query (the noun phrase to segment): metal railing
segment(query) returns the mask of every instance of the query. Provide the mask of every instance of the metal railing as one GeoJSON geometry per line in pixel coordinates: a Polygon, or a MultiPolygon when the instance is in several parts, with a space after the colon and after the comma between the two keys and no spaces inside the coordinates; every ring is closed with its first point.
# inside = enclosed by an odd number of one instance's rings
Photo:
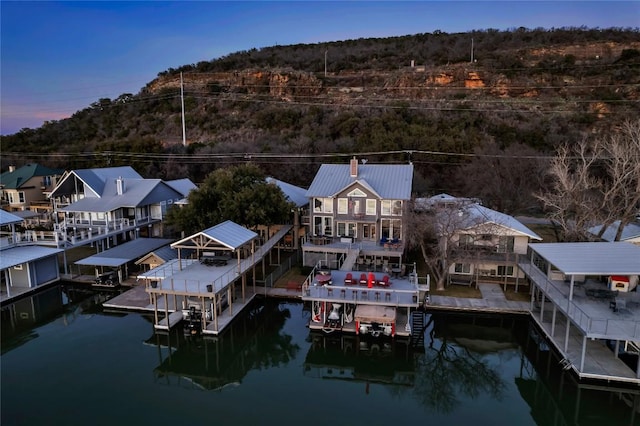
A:
{"type": "Polygon", "coordinates": [[[632,320],[615,319],[590,315],[584,310],[574,301],[569,299],[568,295],[563,292],[541,271],[536,267],[529,263],[524,262],[519,264],[520,269],[525,272],[542,292],[554,303],[561,312],[567,316],[587,334],[605,335],[611,338],[616,338],[620,340],[636,340],[640,339],[640,323],[632,320]]]}

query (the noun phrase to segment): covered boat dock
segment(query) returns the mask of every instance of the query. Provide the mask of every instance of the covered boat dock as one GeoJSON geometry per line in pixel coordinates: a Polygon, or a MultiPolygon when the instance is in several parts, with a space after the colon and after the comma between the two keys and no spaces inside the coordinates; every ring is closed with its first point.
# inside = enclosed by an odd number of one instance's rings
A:
{"type": "Polygon", "coordinates": [[[178,257],[137,277],[145,281],[154,313],[155,329],[167,329],[179,321],[177,313],[194,306],[201,314],[201,330],[203,334],[219,334],[233,319],[256,295],[256,266],[263,261],[273,247],[287,234],[291,227],[286,225],[261,247],[256,246],[258,234],[231,221],[227,221],[171,244],[171,247],[178,250],[178,257]],[[248,273],[252,273],[253,288],[247,288],[248,273]],[[194,257],[183,259],[183,253],[187,249],[194,257]]]}
{"type": "Polygon", "coordinates": [[[76,265],[83,265],[94,266],[96,270],[96,277],[105,272],[105,268],[117,271],[118,283],[124,281],[129,275],[129,264],[150,253],[162,247],[167,246],[175,240],[170,239],[152,238],[138,238],[133,240],[75,262],[76,265]]]}
{"type": "Polygon", "coordinates": [[[529,260],[519,263],[520,267],[533,284],[530,310],[535,321],[563,357],[563,367],[574,370],[580,378],[628,382],[640,384],[640,360],[633,370],[618,357],[626,343],[640,341],[640,294],[637,290],[630,292],[615,291],[608,287],[607,278],[614,275],[633,276],[640,274],[640,247],[624,242],[612,243],[595,242],[591,243],[540,243],[530,244],[529,260]]]}

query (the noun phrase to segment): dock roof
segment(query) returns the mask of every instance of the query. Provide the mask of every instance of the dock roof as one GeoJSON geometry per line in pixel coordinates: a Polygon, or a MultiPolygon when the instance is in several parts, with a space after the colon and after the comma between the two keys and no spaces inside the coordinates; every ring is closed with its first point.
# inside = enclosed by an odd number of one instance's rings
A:
{"type": "Polygon", "coordinates": [[[236,250],[259,236],[256,233],[230,220],[226,221],[171,244],[171,248],[197,247],[195,241],[201,238],[214,241],[231,250],[236,250]]]}
{"type": "Polygon", "coordinates": [[[105,251],[85,258],[75,262],[75,264],[82,265],[117,267],[134,260],[151,252],[161,247],[169,245],[173,240],[169,239],[153,238],[138,238],[105,251]]]}
{"type": "Polygon", "coordinates": [[[65,250],[33,245],[29,246],[20,246],[2,250],[2,254],[0,257],[0,271],[14,266],[33,261],[63,252],[65,250]]]}
{"type": "Polygon", "coordinates": [[[0,226],[8,225],[13,224],[20,223],[24,220],[22,218],[12,213],[10,213],[4,210],[0,209],[0,226]]]}
{"type": "Polygon", "coordinates": [[[556,267],[566,275],[640,275],[640,247],[630,243],[622,242],[578,242],[574,243],[534,243],[529,245],[530,248],[556,267]]]}

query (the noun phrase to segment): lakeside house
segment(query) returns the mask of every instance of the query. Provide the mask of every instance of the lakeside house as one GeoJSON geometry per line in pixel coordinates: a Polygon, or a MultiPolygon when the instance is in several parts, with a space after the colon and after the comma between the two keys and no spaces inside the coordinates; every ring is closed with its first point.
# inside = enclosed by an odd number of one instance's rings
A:
{"type": "Polygon", "coordinates": [[[322,164],[306,193],[310,206],[309,212],[305,222],[310,228],[303,245],[303,265],[314,266],[321,262],[334,269],[351,270],[357,265],[363,268],[372,265],[380,269],[392,264],[401,265],[405,248],[405,217],[411,196],[414,168],[412,164],[367,164],[364,160],[361,165],[355,157],[348,164],[322,164]]]}
{"type": "Polygon", "coordinates": [[[483,206],[477,200],[452,196],[447,194],[440,194],[429,198],[416,200],[416,209],[430,215],[437,229],[441,249],[447,258],[447,284],[475,286],[480,282],[498,283],[504,286],[513,285],[517,288],[521,284],[526,284],[525,276],[518,266],[519,259],[527,254],[528,244],[533,241],[542,241],[541,237],[512,216],[483,206]]]}
{"type": "Polygon", "coordinates": [[[166,182],[159,179],[143,179],[131,166],[122,167],[100,168],[73,170],[65,174],[51,193],[56,215],[56,222],[54,226],[54,243],[59,247],[71,247],[95,242],[103,250],[123,242],[139,237],[162,237],[162,221],[170,205],[185,198],[190,190],[197,186],[187,179],[166,182]]]}
{"type": "Polygon", "coordinates": [[[30,163],[21,167],[9,166],[8,170],[0,175],[0,198],[3,209],[23,218],[26,226],[45,226],[51,223],[51,215],[54,209],[48,198],[51,192],[64,172],[62,169],[49,168],[36,163],[30,163]]]}
{"type": "Polygon", "coordinates": [[[16,242],[16,235],[15,226],[22,222],[22,218],[0,209],[0,275],[1,279],[0,292],[0,301],[4,302],[18,296],[59,281],[60,278],[57,255],[63,251],[58,249],[33,245],[23,245],[16,242]]]}

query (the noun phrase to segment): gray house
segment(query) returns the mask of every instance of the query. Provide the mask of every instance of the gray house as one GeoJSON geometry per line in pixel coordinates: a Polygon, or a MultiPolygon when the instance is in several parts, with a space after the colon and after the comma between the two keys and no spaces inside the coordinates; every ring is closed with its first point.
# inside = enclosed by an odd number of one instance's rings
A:
{"type": "Polygon", "coordinates": [[[185,198],[195,185],[187,179],[166,182],[159,179],[144,179],[130,166],[74,170],[63,176],[51,195],[57,215],[55,227],[57,247],[82,245],[92,242],[97,242],[105,248],[140,236],[147,237],[162,237],[161,223],[169,205],[185,198]]]}
{"type": "Polygon", "coordinates": [[[400,264],[405,247],[404,243],[406,230],[404,226],[405,214],[411,195],[414,169],[412,164],[361,164],[354,158],[347,164],[322,164],[306,194],[310,202],[310,207],[307,222],[309,229],[307,240],[303,246],[304,264],[311,266],[316,265],[318,261],[326,261],[330,267],[339,267],[345,270],[352,268],[355,264],[357,268],[382,269],[385,262],[400,264]]]}

